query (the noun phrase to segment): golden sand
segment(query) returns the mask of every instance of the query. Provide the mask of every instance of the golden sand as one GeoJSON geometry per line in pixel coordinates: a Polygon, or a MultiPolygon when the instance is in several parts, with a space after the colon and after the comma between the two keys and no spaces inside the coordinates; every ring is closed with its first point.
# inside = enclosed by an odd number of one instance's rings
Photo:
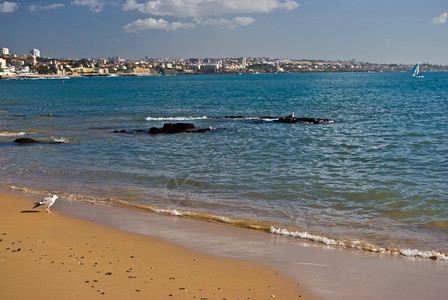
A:
{"type": "Polygon", "coordinates": [[[25,197],[0,193],[0,291],[1,299],[139,299],[289,299],[313,299],[297,283],[273,270],[250,262],[219,258],[197,253],[150,237],[127,233],[91,222],[65,217],[55,211],[49,214],[41,207],[32,210],[34,200],[25,197]]]}

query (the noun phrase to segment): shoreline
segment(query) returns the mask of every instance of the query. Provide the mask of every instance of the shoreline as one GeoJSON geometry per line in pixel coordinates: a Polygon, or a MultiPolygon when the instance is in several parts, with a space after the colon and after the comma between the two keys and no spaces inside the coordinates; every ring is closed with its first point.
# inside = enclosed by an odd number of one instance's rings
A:
{"type": "MultiPolygon", "coordinates": [[[[258,231],[272,235],[293,239],[302,242],[337,248],[344,250],[372,254],[383,255],[402,256],[406,258],[419,258],[440,261],[448,263],[448,252],[439,249],[435,250],[431,250],[406,247],[388,246],[379,246],[370,242],[357,239],[337,239],[304,231],[293,227],[283,226],[275,222],[269,223],[262,220],[242,219],[228,217],[227,215],[220,215],[189,210],[170,208],[127,202],[119,199],[107,198],[99,201],[98,203],[117,208],[125,208],[168,217],[177,217],[209,223],[215,223],[226,226],[236,227],[253,231],[258,231]]],[[[43,196],[46,192],[23,187],[5,186],[9,192],[15,192],[25,194],[39,195],[43,196]]],[[[89,200],[89,197],[83,199],[83,196],[71,194],[66,192],[60,192],[59,197],[70,199],[70,201],[79,201],[85,203],[95,203],[97,200],[89,200]]],[[[70,212],[65,212],[70,216],[70,212]]]]}
{"type": "Polygon", "coordinates": [[[33,299],[64,298],[89,298],[105,296],[109,299],[126,299],[152,296],[158,299],[295,299],[316,299],[291,279],[273,269],[244,260],[224,258],[203,254],[148,236],[126,232],[86,220],[65,216],[56,209],[49,215],[43,208],[30,209],[34,201],[28,197],[0,192],[1,221],[2,227],[0,265],[3,276],[0,287],[4,299],[24,298],[32,295],[33,299]]]}
{"type": "MultiPolygon", "coordinates": [[[[319,74],[342,73],[392,73],[396,72],[401,73],[406,73],[409,71],[401,70],[339,70],[335,71],[327,70],[325,71],[319,70],[317,71],[286,72],[281,72],[277,73],[273,72],[264,72],[260,73],[256,72],[238,73],[238,72],[204,73],[172,73],[174,74],[166,73],[140,73],[136,72],[128,73],[91,73],[69,74],[18,74],[0,75],[0,80],[35,79],[52,79],[75,78],[104,77],[142,77],[161,76],[206,75],[240,75],[242,74],[251,75],[268,74],[266,75],[279,74],[319,74]]],[[[431,72],[448,72],[448,70],[432,70],[431,72]]]]}
{"type": "MultiPolygon", "coordinates": [[[[323,300],[332,299],[356,300],[361,299],[443,299],[448,292],[445,279],[448,275],[448,263],[441,261],[384,254],[369,253],[338,248],[302,241],[286,237],[226,225],[157,214],[133,209],[91,204],[71,200],[59,199],[53,207],[59,213],[66,216],[87,221],[141,236],[147,236],[179,246],[183,249],[215,257],[252,263],[275,270],[293,280],[294,284],[304,288],[313,296],[323,300]]],[[[25,197],[38,200],[37,196],[24,193],[25,197]]]]}

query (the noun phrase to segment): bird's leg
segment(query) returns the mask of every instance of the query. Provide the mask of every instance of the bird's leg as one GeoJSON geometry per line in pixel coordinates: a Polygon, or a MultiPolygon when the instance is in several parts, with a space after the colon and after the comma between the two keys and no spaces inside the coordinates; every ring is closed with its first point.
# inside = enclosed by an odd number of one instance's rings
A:
{"type": "Polygon", "coordinates": [[[47,212],[50,213],[50,211],[48,207],[46,207],[47,212]]]}

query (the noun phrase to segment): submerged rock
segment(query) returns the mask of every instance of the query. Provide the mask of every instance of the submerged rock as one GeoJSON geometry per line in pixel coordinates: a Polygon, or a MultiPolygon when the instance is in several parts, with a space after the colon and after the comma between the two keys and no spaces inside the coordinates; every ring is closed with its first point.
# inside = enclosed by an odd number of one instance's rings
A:
{"type": "MultiPolygon", "coordinates": [[[[262,123],[266,121],[284,123],[288,123],[292,124],[296,123],[313,124],[324,124],[333,123],[336,121],[331,119],[315,118],[298,118],[293,115],[291,115],[283,117],[276,116],[272,116],[264,115],[266,116],[261,116],[257,118],[251,118],[239,117],[231,118],[236,119],[243,119],[250,123],[262,123]]],[[[223,117],[226,118],[228,117],[223,117]]]]}
{"type": "Polygon", "coordinates": [[[61,141],[56,141],[44,142],[36,140],[35,140],[31,138],[25,137],[27,138],[19,138],[13,141],[16,143],[21,144],[34,144],[38,143],[51,144],[65,144],[65,142],[61,141]]]}
{"type": "MultiPolygon", "coordinates": [[[[161,134],[191,133],[198,133],[205,132],[218,129],[210,127],[208,128],[196,128],[193,124],[189,123],[165,123],[162,128],[152,127],[148,130],[138,129],[131,130],[129,131],[124,129],[122,130],[115,130],[111,132],[115,133],[119,133],[134,134],[138,133],[161,134]]],[[[328,124],[336,121],[331,119],[313,118],[300,118],[294,117],[294,114],[284,117],[263,116],[256,118],[246,118],[243,116],[234,116],[214,117],[217,119],[231,119],[238,120],[242,119],[252,123],[261,123],[265,121],[294,124],[294,123],[317,124],[328,124]]]]}
{"type": "Polygon", "coordinates": [[[25,137],[27,138],[19,138],[13,141],[16,143],[23,144],[40,143],[41,143],[41,141],[35,140],[31,138],[25,137]]]}
{"type": "Polygon", "coordinates": [[[160,134],[165,134],[188,133],[199,133],[209,131],[212,129],[210,128],[196,128],[193,124],[187,123],[165,123],[162,128],[152,127],[148,130],[137,129],[132,131],[122,130],[114,130],[113,133],[123,133],[132,134],[139,133],[160,134]]]}
{"type": "Polygon", "coordinates": [[[169,134],[178,133],[190,131],[195,129],[195,125],[188,123],[165,123],[163,127],[161,128],[154,127],[150,128],[149,133],[154,134],[167,133],[169,134]]]}
{"type": "Polygon", "coordinates": [[[221,117],[224,119],[243,119],[246,117],[239,115],[235,116],[227,116],[221,117]]]}
{"type": "Polygon", "coordinates": [[[165,123],[163,127],[161,128],[154,127],[150,128],[149,133],[152,134],[163,134],[188,133],[194,133],[205,132],[210,130],[210,128],[196,128],[193,124],[187,123],[165,123]]]}
{"type": "Polygon", "coordinates": [[[274,122],[289,123],[294,124],[292,123],[297,123],[316,124],[326,124],[335,122],[335,121],[331,119],[311,118],[298,118],[291,116],[287,116],[285,117],[281,117],[273,120],[274,122]]]}

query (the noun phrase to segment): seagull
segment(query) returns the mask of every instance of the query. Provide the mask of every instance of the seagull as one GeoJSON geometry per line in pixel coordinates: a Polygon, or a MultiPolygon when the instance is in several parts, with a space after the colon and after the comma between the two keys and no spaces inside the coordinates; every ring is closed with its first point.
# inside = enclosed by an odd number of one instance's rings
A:
{"type": "Polygon", "coordinates": [[[44,205],[46,206],[46,209],[49,214],[50,212],[50,206],[52,206],[55,202],[58,197],[57,195],[53,195],[52,197],[45,197],[40,201],[35,203],[35,207],[34,205],[33,209],[39,206],[44,205]]]}

